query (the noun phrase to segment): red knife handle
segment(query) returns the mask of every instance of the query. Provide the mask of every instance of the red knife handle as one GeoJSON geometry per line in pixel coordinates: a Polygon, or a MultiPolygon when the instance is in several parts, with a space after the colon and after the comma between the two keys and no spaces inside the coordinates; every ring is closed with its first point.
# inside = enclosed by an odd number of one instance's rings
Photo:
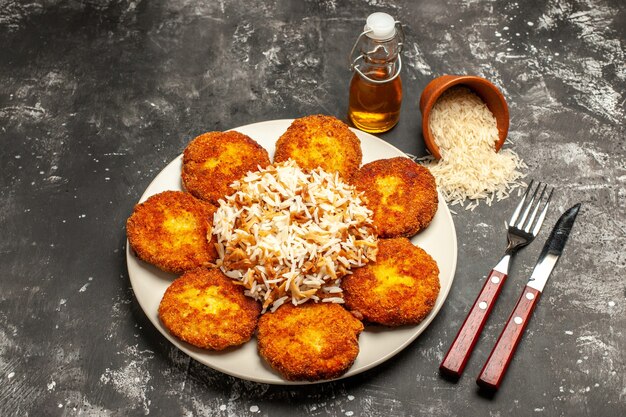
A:
{"type": "Polygon", "coordinates": [[[477,380],[477,383],[480,387],[491,390],[497,390],[499,387],[515,351],[521,339],[527,324],[540,296],[541,292],[533,288],[526,286],[494,347],[477,380]]]}
{"type": "Polygon", "coordinates": [[[456,378],[459,378],[468,360],[489,315],[508,275],[492,269],[480,293],[476,299],[457,335],[440,365],[440,371],[445,375],[456,378]]]}

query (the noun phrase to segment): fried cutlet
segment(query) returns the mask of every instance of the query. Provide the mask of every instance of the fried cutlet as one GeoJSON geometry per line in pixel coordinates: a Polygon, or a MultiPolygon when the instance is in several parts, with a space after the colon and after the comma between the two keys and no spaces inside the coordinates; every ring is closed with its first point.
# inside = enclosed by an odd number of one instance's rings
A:
{"type": "Polygon", "coordinates": [[[341,281],[346,308],[358,315],[360,313],[366,321],[391,326],[419,323],[428,315],[434,306],[440,289],[439,270],[436,261],[422,249],[413,245],[407,238],[380,239],[376,262],[356,270],[341,281]]]}
{"type": "Polygon", "coordinates": [[[377,160],[364,165],[356,172],[351,181],[358,189],[364,193],[367,201],[366,205],[374,212],[373,219],[380,237],[386,238],[403,236],[410,237],[428,226],[435,214],[438,206],[438,197],[435,180],[429,170],[407,158],[401,157],[377,160]]]}
{"type": "Polygon", "coordinates": [[[266,150],[247,135],[234,131],[226,132],[208,132],[197,137],[190,142],[183,153],[182,180],[185,189],[198,198],[217,204],[219,200],[232,192],[229,186],[232,182],[239,179],[250,171],[255,171],[260,167],[265,167],[270,164],[269,156],[266,150]]]}
{"type": "Polygon", "coordinates": [[[312,115],[294,120],[288,129],[277,141],[274,162],[282,162],[292,158],[304,171],[310,171],[319,167],[330,173],[338,172],[345,179],[349,179],[360,166],[362,159],[362,153],[358,137],[349,128],[345,123],[331,116],[319,115],[312,115]]]}
{"type": "Polygon", "coordinates": [[[214,262],[217,257],[217,252],[215,248],[216,238],[211,235],[213,216],[216,210],[215,206],[197,199],[190,194],[180,191],[166,191],[152,196],[142,203],[136,205],[132,214],[128,219],[126,224],[128,240],[137,257],[165,271],[181,274],[185,271],[214,262]]]}
{"type": "Polygon", "coordinates": [[[261,310],[260,303],[244,295],[244,288],[236,284],[218,269],[200,268],[187,272],[171,284],[166,291],[160,303],[158,312],[161,322],[176,337],[197,347],[214,350],[222,350],[228,347],[241,345],[250,339],[256,327],[261,310]]]}
{"type": "Polygon", "coordinates": [[[286,379],[294,381],[298,380],[315,381],[339,377],[351,367],[359,352],[358,336],[363,329],[362,323],[338,304],[308,302],[297,307],[290,303],[281,306],[273,313],[266,313],[259,320],[257,337],[259,354],[286,379]]]}

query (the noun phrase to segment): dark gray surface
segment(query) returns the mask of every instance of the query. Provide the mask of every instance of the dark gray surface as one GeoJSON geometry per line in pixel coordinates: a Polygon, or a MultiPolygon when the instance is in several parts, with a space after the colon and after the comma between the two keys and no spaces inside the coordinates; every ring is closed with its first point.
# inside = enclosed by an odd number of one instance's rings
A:
{"type": "Polygon", "coordinates": [[[0,1],[0,240],[0,415],[304,415],[317,416],[508,415],[626,415],[626,287],[625,280],[626,184],[624,110],[626,20],[623,1],[552,1],[337,1],[205,2],[189,0],[157,1],[0,1]],[[426,82],[443,73],[474,74],[486,77],[501,87],[510,104],[512,148],[528,163],[528,175],[559,187],[546,225],[551,226],[562,211],[580,200],[584,205],[563,257],[547,287],[499,393],[492,399],[479,396],[474,381],[536,259],[542,243],[534,243],[516,257],[509,280],[462,379],[456,385],[439,378],[437,367],[480,287],[484,276],[498,259],[506,242],[502,224],[514,205],[513,199],[454,216],[459,246],[457,274],[446,304],[427,330],[403,352],[377,368],[347,380],[299,388],[261,385],[232,378],[195,363],[167,342],[148,321],[134,299],[125,264],[125,220],[150,180],[197,134],[266,120],[324,113],[346,119],[349,75],[345,59],[367,14],[385,10],[406,23],[407,41],[403,76],[405,96],[400,124],[382,138],[414,156],[424,153],[417,102],[426,82]]]}

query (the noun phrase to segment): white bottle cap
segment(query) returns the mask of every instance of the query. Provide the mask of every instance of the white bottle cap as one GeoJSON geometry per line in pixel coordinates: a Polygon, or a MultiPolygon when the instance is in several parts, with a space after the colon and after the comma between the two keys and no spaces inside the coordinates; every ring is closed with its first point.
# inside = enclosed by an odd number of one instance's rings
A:
{"type": "Polygon", "coordinates": [[[377,12],[370,14],[367,18],[364,30],[369,38],[377,40],[387,40],[393,37],[396,33],[395,22],[394,18],[386,13],[377,12]]]}

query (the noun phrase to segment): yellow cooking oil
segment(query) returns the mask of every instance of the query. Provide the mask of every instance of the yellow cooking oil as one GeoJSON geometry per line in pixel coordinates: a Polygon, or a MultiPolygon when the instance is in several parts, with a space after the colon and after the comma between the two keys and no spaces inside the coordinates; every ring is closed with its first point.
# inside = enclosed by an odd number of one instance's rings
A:
{"type": "MultiPolygon", "coordinates": [[[[399,122],[402,99],[402,85],[401,78],[397,77],[391,81],[380,84],[373,83],[354,73],[350,84],[349,107],[349,117],[354,126],[361,130],[371,133],[379,133],[387,131],[394,127],[399,122]]],[[[385,68],[377,68],[366,74],[369,78],[377,80],[384,80],[389,77],[385,68]]]]}

